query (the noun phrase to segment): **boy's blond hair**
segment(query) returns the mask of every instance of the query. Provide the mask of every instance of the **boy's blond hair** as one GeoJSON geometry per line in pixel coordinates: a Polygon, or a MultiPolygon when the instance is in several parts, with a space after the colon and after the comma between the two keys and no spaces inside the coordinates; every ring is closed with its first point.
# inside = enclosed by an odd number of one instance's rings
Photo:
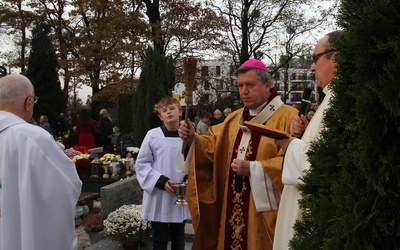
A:
{"type": "Polygon", "coordinates": [[[174,98],[170,96],[165,96],[167,97],[163,97],[157,104],[158,112],[161,113],[162,106],[163,107],[168,106],[172,104],[175,104],[181,112],[182,110],[182,108],[179,101],[178,101],[174,98]]]}

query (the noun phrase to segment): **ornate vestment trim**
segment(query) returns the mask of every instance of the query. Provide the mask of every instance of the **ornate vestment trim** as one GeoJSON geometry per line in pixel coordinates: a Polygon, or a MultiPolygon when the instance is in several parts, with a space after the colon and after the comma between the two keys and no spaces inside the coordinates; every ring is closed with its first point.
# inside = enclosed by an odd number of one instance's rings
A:
{"type": "MultiPolygon", "coordinates": [[[[279,204],[280,200],[280,193],[278,189],[274,186],[271,180],[268,175],[266,175],[261,165],[257,162],[253,162],[250,166],[250,184],[256,207],[257,212],[269,211],[278,209],[279,204]]],[[[250,121],[252,122],[262,124],[266,122],[283,104],[279,96],[277,96],[255,117],[250,121]]],[[[237,159],[244,159],[246,152],[245,148],[247,148],[248,143],[251,137],[251,131],[245,126],[243,124],[244,119],[242,117],[239,122],[239,125],[244,132],[242,138],[239,148],[237,159]]]]}

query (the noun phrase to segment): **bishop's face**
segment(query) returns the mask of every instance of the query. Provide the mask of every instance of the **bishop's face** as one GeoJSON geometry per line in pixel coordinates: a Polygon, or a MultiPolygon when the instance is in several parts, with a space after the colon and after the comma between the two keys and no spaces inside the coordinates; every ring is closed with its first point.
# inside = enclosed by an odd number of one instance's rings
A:
{"type": "Polygon", "coordinates": [[[239,92],[240,97],[245,107],[251,109],[255,109],[260,106],[268,100],[270,93],[271,85],[269,81],[266,83],[262,82],[260,78],[257,74],[255,68],[254,70],[250,70],[244,73],[240,73],[237,77],[237,81],[239,92]]]}

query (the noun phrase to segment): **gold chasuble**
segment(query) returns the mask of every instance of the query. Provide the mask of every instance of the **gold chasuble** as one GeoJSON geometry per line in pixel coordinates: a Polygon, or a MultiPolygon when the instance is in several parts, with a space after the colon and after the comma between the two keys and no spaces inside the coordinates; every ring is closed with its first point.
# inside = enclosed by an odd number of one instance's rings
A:
{"type": "MultiPolygon", "coordinates": [[[[263,250],[272,249],[277,212],[277,207],[257,212],[255,202],[257,197],[253,195],[249,176],[241,176],[242,182],[242,188],[240,192],[235,191],[235,175],[230,166],[233,159],[238,158],[238,148],[243,142],[242,138],[245,134],[238,124],[252,118],[247,108],[242,108],[229,115],[223,123],[210,127],[208,135],[195,135],[187,160],[190,160],[187,200],[189,204],[195,235],[193,246],[194,250],[233,249],[258,249],[263,250]]],[[[283,187],[281,180],[283,153],[278,146],[274,143],[274,139],[251,133],[251,137],[247,144],[244,159],[251,161],[256,161],[261,165],[264,179],[268,179],[272,187],[273,196],[276,196],[278,204],[283,187]]],[[[270,109],[274,111],[271,117],[263,122],[267,128],[279,129],[289,132],[291,120],[298,111],[286,105],[281,105],[275,110],[274,105],[267,104],[263,109],[270,109]]],[[[263,113],[262,110],[256,117],[263,113]]]]}

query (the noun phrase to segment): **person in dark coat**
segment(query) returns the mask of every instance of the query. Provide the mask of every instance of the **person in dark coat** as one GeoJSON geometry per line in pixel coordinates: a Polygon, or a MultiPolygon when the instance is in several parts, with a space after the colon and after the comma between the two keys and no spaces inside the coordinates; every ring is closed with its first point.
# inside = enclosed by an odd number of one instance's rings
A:
{"type": "Polygon", "coordinates": [[[62,137],[67,133],[68,133],[69,128],[69,124],[68,120],[63,112],[59,114],[58,127],[58,133],[57,135],[62,137]]]}
{"type": "Polygon", "coordinates": [[[224,121],[224,117],[222,116],[222,112],[218,109],[216,109],[213,114],[213,118],[211,120],[210,126],[212,126],[220,123],[224,121]]]}
{"type": "Polygon", "coordinates": [[[98,122],[97,121],[97,126],[99,134],[102,138],[100,144],[96,146],[104,147],[102,148],[106,152],[112,152],[113,150],[112,140],[113,130],[113,126],[111,121],[108,116],[108,113],[106,109],[102,109],[100,112],[100,116],[98,122]]]}
{"type": "Polygon", "coordinates": [[[46,130],[47,131],[51,134],[52,134],[51,125],[50,127],[49,121],[47,117],[48,116],[41,115],[43,116],[40,116],[39,122],[39,126],[46,130]]]}

